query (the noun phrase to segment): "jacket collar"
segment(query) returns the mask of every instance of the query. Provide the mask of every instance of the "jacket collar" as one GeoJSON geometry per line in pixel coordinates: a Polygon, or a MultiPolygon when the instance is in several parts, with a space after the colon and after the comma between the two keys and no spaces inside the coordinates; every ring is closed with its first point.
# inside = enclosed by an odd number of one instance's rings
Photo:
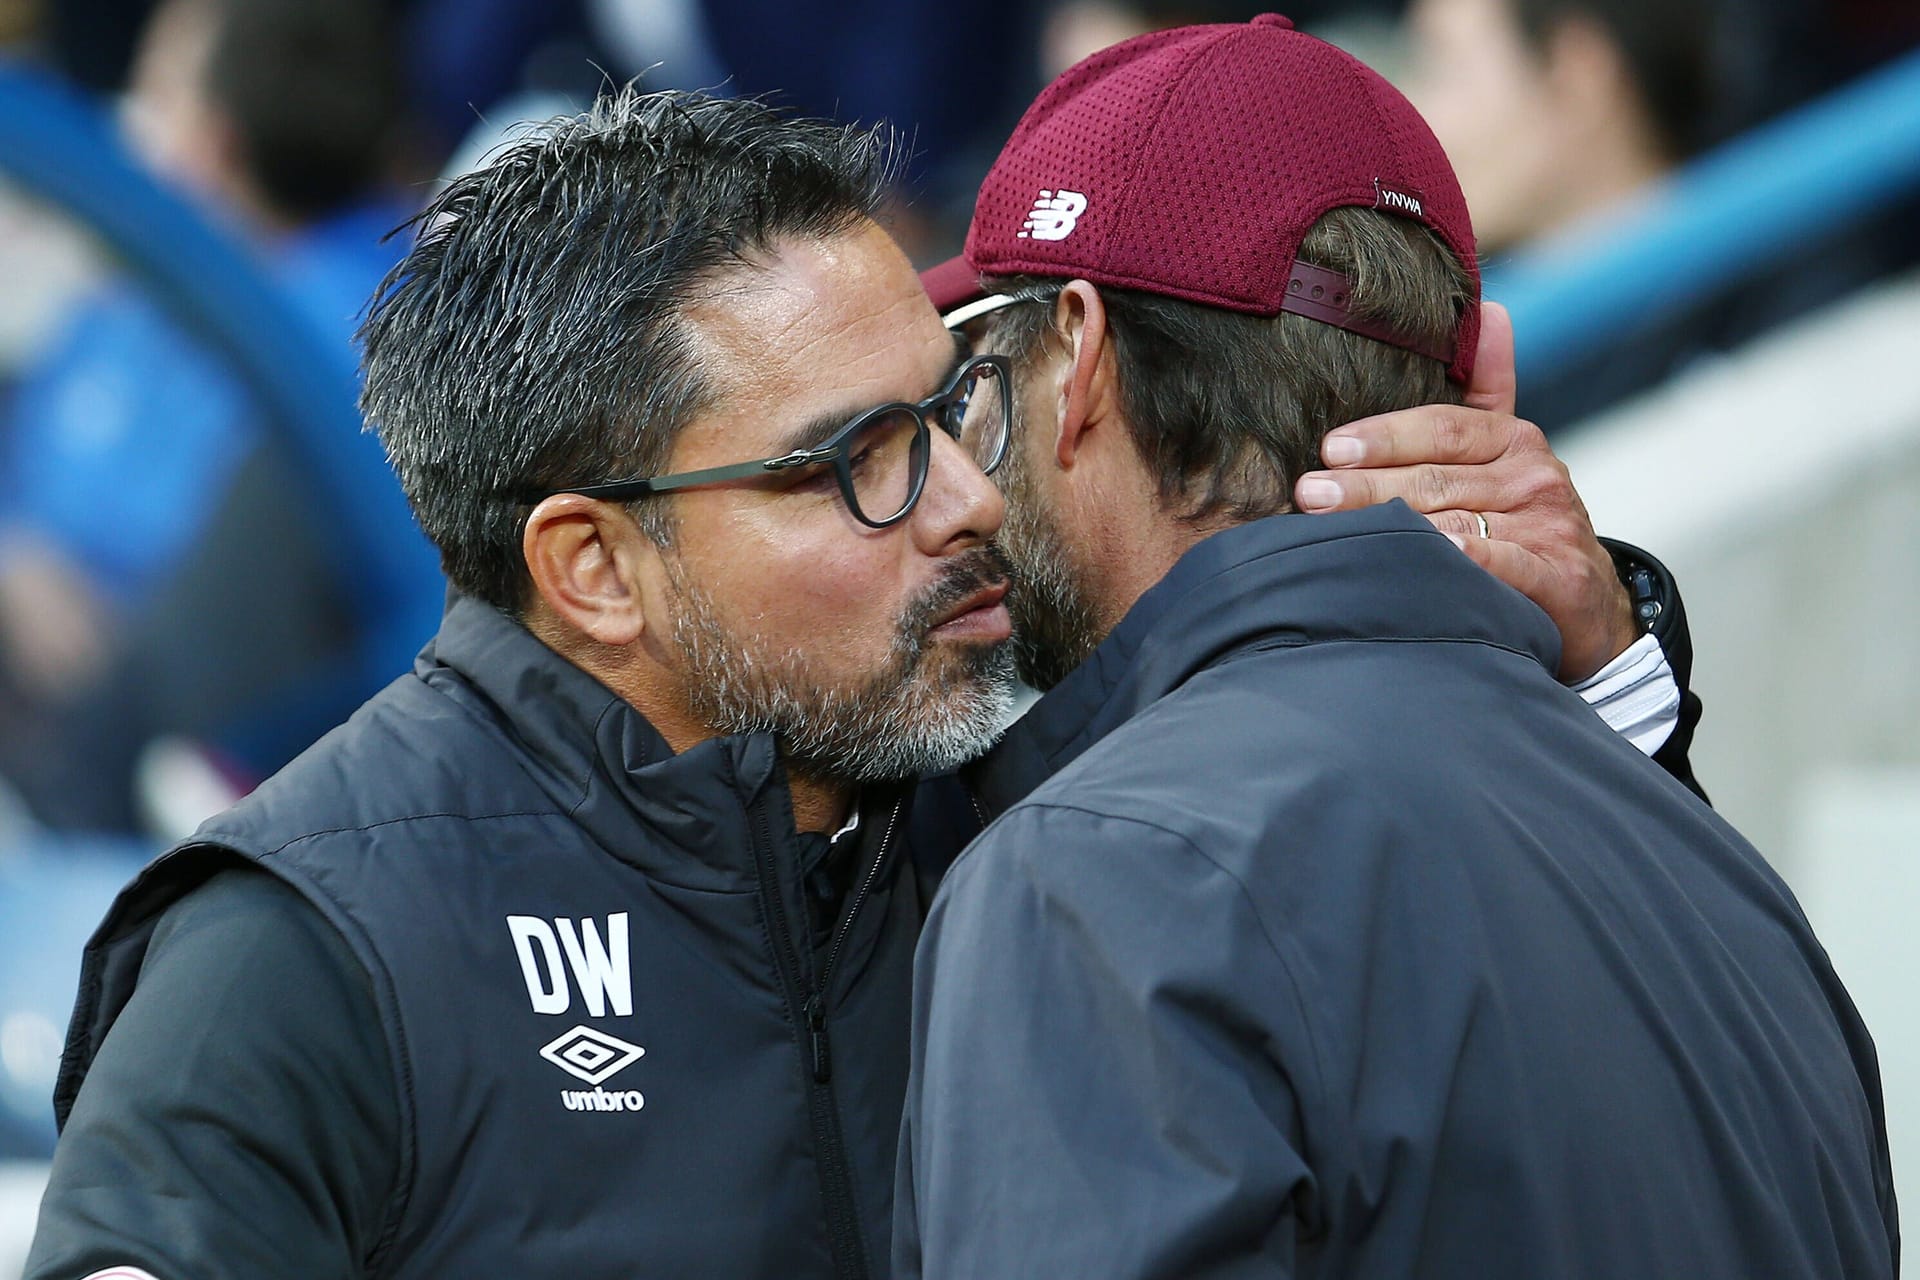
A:
{"type": "Polygon", "coordinates": [[[490,719],[513,736],[550,795],[610,853],[658,877],[699,888],[738,889],[741,875],[753,871],[751,822],[764,814],[766,840],[791,840],[794,829],[790,797],[774,740],[766,733],[711,739],[677,755],[642,714],[592,676],[562,657],[505,614],[478,600],[454,594],[436,637],[416,661],[416,675],[454,697],[477,697],[487,704],[490,719]],[[636,823],[654,838],[636,840],[636,823]]]}
{"type": "Polygon", "coordinates": [[[1449,640],[1478,642],[1526,654],[1552,672],[1559,663],[1559,635],[1539,608],[1480,569],[1401,501],[1362,510],[1331,515],[1270,517],[1222,531],[1194,546],[1142,597],[1082,666],[1037,702],[966,776],[989,817],[1005,810],[1125,721],[1203,670],[1245,649],[1349,641],[1449,640]]]}

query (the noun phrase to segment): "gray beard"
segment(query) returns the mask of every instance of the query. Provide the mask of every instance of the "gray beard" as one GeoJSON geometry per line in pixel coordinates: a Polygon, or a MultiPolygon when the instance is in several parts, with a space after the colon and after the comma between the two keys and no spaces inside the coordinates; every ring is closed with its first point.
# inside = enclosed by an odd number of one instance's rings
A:
{"type": "Polygon", "coordinates": [[[1014,697],[1015,657],[1012,644],[972,645],[953,652],[926,644],[926,634],[943,611],[1007,574],[1005,559],[993,548],[982,548],[959,557],[944,577],[906,607],[898,623],[885,667],[864,680],[835,684],[821,683],[805,653],[727,629],[710,597],[682,574],[669,554],[669,573],[680,601],[671,636],[687,667],[689,707],[720,735],[766,732],[779,738],[789,771],[802,777],[848,782],[892,781],[950,769],[984,752],[996,740],[1010,717],[1014,697]]]}

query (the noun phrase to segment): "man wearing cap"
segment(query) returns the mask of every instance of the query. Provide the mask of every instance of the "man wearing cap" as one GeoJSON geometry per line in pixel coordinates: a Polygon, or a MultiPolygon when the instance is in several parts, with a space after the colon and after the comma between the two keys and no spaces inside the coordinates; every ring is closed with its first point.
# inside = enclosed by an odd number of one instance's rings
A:
{"type": "Polygon", "coordinates": [[[1789,892],[1739,834],[1602,724],[1556,679],[1561,643],[1545,617],[1399,503],[1311,519],[1289,513],[1294,485],[1335,423],[1457,394],[1475,354],[1478,288],[1467,212],[1441,148],[1397,91],[1352,59],[1270,17],[1145,36],[1091,57],[1050,85],[1024,118],[984,186],[966,249],[986,344],[1011,358],[1019,428],[1000,477],[1011,499],[1002,541],[1022,576],[1027,668],[1052,687],[972,779],[991,825],[947,873],[916,956],[913,1058],[896,1201],[895,1268],[906,1276],[1883,1277],[1897,1273],[1898,1237],[1873,1044],[1789,892]]]}

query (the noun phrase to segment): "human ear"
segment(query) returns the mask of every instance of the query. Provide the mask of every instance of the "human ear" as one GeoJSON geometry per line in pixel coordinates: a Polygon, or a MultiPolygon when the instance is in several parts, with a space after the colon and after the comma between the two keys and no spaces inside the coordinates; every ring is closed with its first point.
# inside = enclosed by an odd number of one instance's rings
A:
{"type": "Polygon", "coordinates": [[[645,595],[643,584],[650,562],[659,560],[659,550],[621,505],[572,494],[556,494],[541,501],[529,515],[523,532],[522,551],[535,592],[560,621],[592,640],[607,646],[631,646],[645,632],[645,595]]]}
{"type": "Polygon", "coordinates": [[[1104,303],[1096,287],[1086,280],[1074,280],[1063,288],[1055,303],[1055,328],[1066,348],[1067,368],[1062,388],[1055,446],[1056,457],[1063,468],[1070,468],[1084,443],[1087,431],[1107,422],[1114,392],[1114,367],[1108,339],[1104,303]]]}

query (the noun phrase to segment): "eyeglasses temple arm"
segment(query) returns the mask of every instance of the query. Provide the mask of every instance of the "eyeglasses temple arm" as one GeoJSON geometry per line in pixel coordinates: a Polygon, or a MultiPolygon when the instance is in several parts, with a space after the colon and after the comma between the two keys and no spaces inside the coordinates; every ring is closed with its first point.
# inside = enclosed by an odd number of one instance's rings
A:
{"type": "Polygon", "coordinates": [[[830,460],[837,450],[829,448],[816,450],[797,450],[781,457],[726,465],[670,475],[572,488],[560,491],[593,498],[616,500],[681,489],[727,480],[757,477],[791,468],[830,460]]]}

